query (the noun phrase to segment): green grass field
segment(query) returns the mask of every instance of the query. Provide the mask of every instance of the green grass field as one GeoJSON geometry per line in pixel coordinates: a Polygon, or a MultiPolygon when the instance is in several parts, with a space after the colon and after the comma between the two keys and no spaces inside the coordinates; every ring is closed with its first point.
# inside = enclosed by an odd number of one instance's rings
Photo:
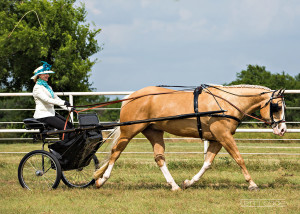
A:
{"type": "MultiPolygon", "coordinates": [[[[45,191],[29,191],[22,189],[18,182],[17,173],[17,167],[24,154],[0,154],[0,213],[300,213],[300,156],[292,155],[242,155],[249,171],[256,184],[260,187],[260,191],[254,192],[248,191],[246,183],[240,169],[228,154],[219,154],[216,158],[211,170],[208,170],[201,180],[192,187],[184,191],[172,192],[161,172],[154,162],[151,145],[144,140],[135,140],[128,145],[125,152],[151,152],[149,153],[124,153],[117,162],[107,183],[100,190],[93,187],[85,189],[73,189],[69,188],[61,182],[57,190],[45,191]]],[[[187,154],[167,153],[166,158],[170,171],[178,185],[185,179],[191,179],[200,169],[203,163],[203,154],[187,154]]],[[[252,143],[247,141],[238,144],[241,153],[300,153],[300,143],[290,141],[281,143],[263,142],[252,143]],[[289,147],[284,149],[279,147],[289,147]]],[[[192,140],[187,142],[170,140],[166,142],[166,152],[203,152],[203,144],[192,140]]],[[[21,143],[13,144],[0,144],[0,151],[13,152],[27,152],[37,149],[41,149],[41,144],[21,143]]],[[[97,154],[99,159],[103,158],[104,154],[97,154]]],[[[293,138],[299,138],[299,135],[287,136],[293,138]]],[[[222,148],[221,153],[227,153],[222,148]]]]}

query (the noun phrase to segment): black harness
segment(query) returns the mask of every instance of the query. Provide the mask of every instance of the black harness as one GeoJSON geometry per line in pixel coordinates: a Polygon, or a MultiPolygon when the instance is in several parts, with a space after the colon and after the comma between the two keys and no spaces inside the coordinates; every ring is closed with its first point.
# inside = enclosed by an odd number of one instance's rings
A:
{"type": "MultiPolygon", "coordinates": [[[[200,93],[201,95],[203,88],[201,87],[202,86],[198,87],[194,90],[194,112],[196,113],[200,112],[198,110],[198,97],[200,93]]],[[[197,126],[199,134],[199,136],[202,140],[203,136],[202,131],[201,120],[199,116],[195,117],[197,118],[197,126]]]]}
{"type": "MultiPolygon", "coordinates": [[[[274,103],[272,102],[273,100],[274,99],[282,97],[283,98],[283,96],[284,91],[282,90],[281,89],[276,97],[275,96],[275,92],[277,92],[277,90],[274,90],[271,97],[269,100],[262,108],[266,107],[270,102],[270,111],[269,109],[270,114],[271,124],[272,128],[277,126],[280,123],[285,122],[285,118],[283,115],[283,118],[281,120],[277,121],[274,120],[274,118],[273,114],[279,111],[280,111],[281,108],[280,108],[278,103],[274,103]]],[[[284,99],[283,99],[282,100],[282,106],[286,105],[285,104],[284,99]]]]}
{"type": "MultiPolygon", "coordinates": [[[[203,90],[203,86],[199,86],[201,87],[197,87],[194,91],[194,111],[195,113],[199,113],[198,108],[198,98],[200,94],[201,94],[203,90]]],[[[212,114],[207,116],[214,117],[222,117],[236,120],[239,124],[240,126],[241,120],[233,116],[229,115],[227,115],[223,113],[224,114],[212,114]]],[[[200,138],[203,139],[202,127],[201,122],[200,116],[197,116],[197,127],[199,135],[200,138]]],[[[211,94],[212,96],[214,95],[212,94],[211,94]]],[[[216,101],[218,104],[217,100],[216,101]]]]}
{"type": "Polygon", "coordinates": [[[246,113],[241,111],[238,107],[231,103],[227,100],[210,92],[211,91],[207,88],[209,87],[213,87],[214,88],[235,96],[249,97],[253,97],[262,95],[271,92],[261,92],[260,94],[250,95],[240,95],[236,94],[220,89],[217,87],[205,84],[200,84],[202,85],[198,87],[192,86],[178,86],[160,85],[157,87],[177,87],[186,88],[189,90],[194,89],[194,111],[197,115],[196,114],[197,124],[197,128],[199,133],[199,137],[203,140],[203,135],[202,131],[201,120],[200,118],[203,116],[216,117],[220,117],[232,119],[238,122],[238,126],[239,124],[240,126],[241,120],[236,117],[229,115],[225,115],[226,110],[223,110],[218,102],[216,98],[218,98],[222,99],[226,101],[235,108],[245,115],[264,122],[272,126],[273,129],[276,126],[280,123],[285,122],[285,120],[284,115],[281,120],[277,121],[274,120],[273,114],[281,110],[278,103],[273,103],[272,100],[278,98],[282,98],[282,104],[284,107],[285,103],[283,98],[284,90],[285,89],[280,89],[276,97],[275,94],[278,90],[273,91],[271,98],[269,100],[262,108],[266,107],[270,102],[270,116],[271,122],[261,119],[256,116],[250,115],[246,113]],[[201,93],[205,88],[205,92],[209,94],[214,98],[222,113],[223,114],[216,113],[216,112],[211,114],[199,115],[200,114],[198,110],[198,98],[201,93]]]}

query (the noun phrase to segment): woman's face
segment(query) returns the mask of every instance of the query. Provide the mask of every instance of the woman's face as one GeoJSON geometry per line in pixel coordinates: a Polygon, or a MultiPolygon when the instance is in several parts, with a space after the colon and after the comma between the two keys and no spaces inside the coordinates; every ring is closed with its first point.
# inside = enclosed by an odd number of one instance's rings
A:
{"type": "Polygon", "coordinates": [[[45,81],[48,81],[49,75],[50,74],[41,74],[40,73],[39,78],[45,81]]]}

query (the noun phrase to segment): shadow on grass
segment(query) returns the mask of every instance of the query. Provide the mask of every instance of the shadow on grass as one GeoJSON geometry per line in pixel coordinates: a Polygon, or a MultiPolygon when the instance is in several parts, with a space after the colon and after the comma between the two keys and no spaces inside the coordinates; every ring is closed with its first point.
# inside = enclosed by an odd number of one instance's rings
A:
{"type": "MultiPolygon", "coordinates": [[[[127,182],[122,183],[108,182],[101,188],[105,189],[126,190],[171,190],[171,188],[168,184],[164,183],[157,183],[151,182],[145,183],[141,182],[137,183],[125,183],[127,182]]],[[[199,189],[203,189],[222,190],[229,189],[244,190],[249,191],[248,188],[248,184],[246,183],[240,184],[242,183],[234,183],[230,181],[225,182],[227,181],[222,180],[222,181],[216,183],[206,182],[197,183],[190,187],[189,189],[195,190],[199,189]]],[[[296,190],[300,190],[300,185],[296,184],[287,183],[285,184],[280,183],[276,183],[276,181],[273,182],[259,185],[259,189],[271,189],[292,188],[296,190]]]]}
{"type": "MultiPolygon", "coordinates": [[[[266,170],[270,171],[277,170],[280,168],[293,171],[300,171],[300,165],[298,161],[293,161],[281,160],[277,163],[273,162],[263,162],[259,160],[252,160],[246,162],[246,166],[249,171],[259,171],[266,170]]],[[[240,170],[240,168],[233,159],[226,157],[221,157],[223,158],[216,159],[212,165],[212,169],[223,171],[233,171],[240,170]]],[[[200,169],[204,163],[192,160],[188,161],[171,161],[167,162],[169,170],[179,170],[200,169]]],[[[149,170],[157,169],[157,165],[152,163],[150,164],[145,164],[119,161],[115,166],[115,168],[120,168],[137,169],[141,168],[149,170]]]]}
{"type": "Polygon", "coordinates": [[[171,188],[168,184],[162,183],[141,183],[141,182],[133,184],[134,183],[120,183],[108,182],[101,188],[105,189],[109,189],[126,190],[170,190],[171,188]]]}

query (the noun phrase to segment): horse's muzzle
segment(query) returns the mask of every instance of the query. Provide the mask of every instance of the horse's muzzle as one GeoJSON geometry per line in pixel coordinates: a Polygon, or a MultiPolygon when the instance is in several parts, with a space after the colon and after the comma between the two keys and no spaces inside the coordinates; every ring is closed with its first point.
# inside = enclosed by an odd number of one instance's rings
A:
{"type": "Polygon", "coordinates": [[[273,127],[273,133],[280,136],[283,136],[287,130],[286,124],[284,123],[281,123],[277,124],[277,125],[273,127]]]}

